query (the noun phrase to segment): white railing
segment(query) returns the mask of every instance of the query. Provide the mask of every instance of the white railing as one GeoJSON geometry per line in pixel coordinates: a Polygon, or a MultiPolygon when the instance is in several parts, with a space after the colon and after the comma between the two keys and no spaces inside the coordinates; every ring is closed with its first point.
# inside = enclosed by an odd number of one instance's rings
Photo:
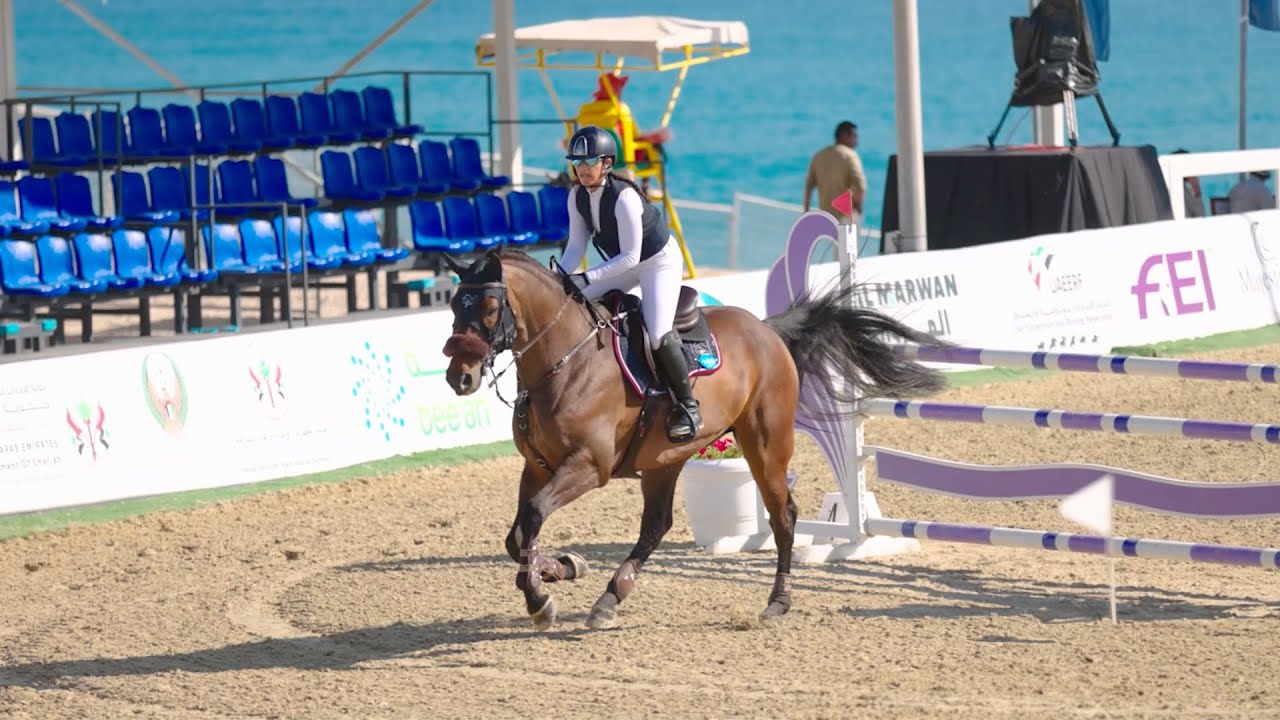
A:
{"type": "Polygon", "coordinates": [[[1280,177],[1280,149],[1258,149],[1218,152],[1171,154],[1161,155],[1158,159],[1169,194],[1175,221],[1185,219],[1185,205],[1183,201],[1183,182],[1185,178],[1242,173],[1264,170],[1272,172],[1273,176],[1280,177]]]}

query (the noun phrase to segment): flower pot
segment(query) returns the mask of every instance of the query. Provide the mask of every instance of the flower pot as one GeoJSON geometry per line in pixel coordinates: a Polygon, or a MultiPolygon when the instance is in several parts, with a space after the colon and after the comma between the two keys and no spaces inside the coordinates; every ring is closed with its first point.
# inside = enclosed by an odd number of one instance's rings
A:
{"type": "Polygon", "coordinates": [[[770,532],[766,514],[749,467],[745,458],[725,458],[712,460],[689,460],[681,472],[681,487],[695,543],[707,548],[723,538],[736,538],[770,532]]]}

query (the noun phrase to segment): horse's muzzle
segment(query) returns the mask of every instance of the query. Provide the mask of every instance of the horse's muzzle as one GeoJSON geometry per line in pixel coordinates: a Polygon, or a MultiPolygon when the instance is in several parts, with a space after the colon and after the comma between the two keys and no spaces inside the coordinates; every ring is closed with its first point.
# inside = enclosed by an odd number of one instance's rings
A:
{"type": "Polygon", "coordinates": [[[470,395],[480,388],[482,365],[478,364],[467,367],[465,363],[455,358],[446,371],[446,381],[458,396],[470,395]]]}

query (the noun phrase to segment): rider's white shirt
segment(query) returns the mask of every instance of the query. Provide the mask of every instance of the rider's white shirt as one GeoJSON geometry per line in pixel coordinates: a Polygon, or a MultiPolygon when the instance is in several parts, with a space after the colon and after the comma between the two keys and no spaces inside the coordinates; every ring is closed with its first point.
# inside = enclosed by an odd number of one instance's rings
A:
{"type": "MultiPolygon", "coordinates": [[[[589,283],[596,284],[621,274],[640,263],[641,250],[643,201],[635,189],[623,183],[618,183],[619,191],[615,208],[618,231],[620,254],[589,269],[586,274],[589,283]]],[[[575,187],[569,194],[567,205],[570,223],[567,244],[560,262],[566,271],[573,272],[581,263],[586,253],[591,233],[590,228],[578,212],[576,201],[577,192],[587,192],[594,227],[600,228],[599,214],[603,187],[589,191],[580,185],[575,187]]]]}

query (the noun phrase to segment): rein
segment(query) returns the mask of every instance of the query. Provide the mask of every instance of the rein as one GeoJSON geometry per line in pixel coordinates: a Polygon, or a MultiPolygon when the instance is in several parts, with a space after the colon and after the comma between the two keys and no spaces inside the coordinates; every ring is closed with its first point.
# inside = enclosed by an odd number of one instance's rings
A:
{"type": "MultiPolygon", "coordinates": [[[[612,327],[609,321],[599,314],[588,300],[582,299],[588,307],[592,318],[592,328],[556,362],[545,372],[534,386],[520,390],[514,404],[503,396],[497,385],[498,381],[511,367],[516,366],[522,357],[540,341],[562,318],[571,301],[582,296],[567,295],[552,319],[535,335],[520,348],[512,350],[512,360],[499,372],[494,367],[496,356],[501,351],[495,343],[490,343],[490,352],[484,360],[484,366],[491,377],[489,384],[499,399],[510,408],[525,401],[533,391],[540,388],[561,372],[573,356],[603,330],[612,327]]],[[[504,293],[503,302],[506,310],[510,310],[509,301],[506,297],[506,283],[463,284],[458,287],[501,287],[504,293]]]]}

